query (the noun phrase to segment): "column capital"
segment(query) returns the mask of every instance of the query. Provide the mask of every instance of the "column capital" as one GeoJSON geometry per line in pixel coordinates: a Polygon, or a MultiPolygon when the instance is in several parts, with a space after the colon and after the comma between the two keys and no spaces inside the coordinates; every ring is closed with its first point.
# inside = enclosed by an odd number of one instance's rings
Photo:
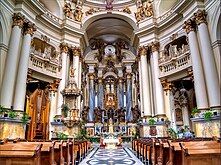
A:
{"type": "Polygon", "coordinates": [[[152,52],[159,51],[160,43],[158,42],[151,42],[151,46],[150,44],[151,50],[152,52]]]}
{"type": "Polygon", "coordinates": [[[194,12],[194,17],[197,25],[200,25],[202,23],[208,24],[207,23],[206,19],[207,13],[205,10],[198,10],[195,14],[194,12]]]}
{"type": "Polygon", "coordinates": [[[103,81],[101,77],[98,78],[98,83],[101,84],[102,82],[103,81]]]}
{"type": "Polygon", "coordinates": [[[148,47],[146,46],[139,46],[138,51],[138,55],[141,56],[146,56],[147,54],[148,47]]]}
{"type": "Polygon", "coordinates": [[[173,89],[172,88],[172,83],[167,81],[168,80],[160,80],[161,84],[162,84],[163,88],[165,91],[173,89]]]}
{"type": "Polygon", "coordinates": [[[62,42],[60,45],[60,48],[61,52],[68,53],[69,51],[69,47],[67,43],[62,42]]]}
{"type": "Polygon", "coordinates": [[[187,19],[189,20],[185,21],[183,27],[182,25],[183,30],[184,28],[187,34],[191,31],[196,31],[196,28],[195,21],[191,19],[187,19]]]}
{"type": "Polygon", "coordinates": [[[23,28],[23,25],[25,21],[25,19],[24,14],[23,16],[20,12],[18,13],[14,13],[12,17],[13,21],[13,23],[12,27],[17,26],[20,28],[23,28]]]}
{"type": "Polygon", "coordinates": [[[126,72],[126,77],[127,79],[131,79],[132,77],[132,73],[128,72],[127,74],[126,72]]]}
{"type": "Polygon", "coordinates": [[[73,56],[80,56],[81,54],[81,52],[80,47],[78,47],[74,46],[76,47],[71,47],[72,53],[73,51],[73,56]]]}
{"type": "Polygon", "coordinates": [[[27,23],[25,27],[24,26],[25,30],[25,35],[28,34],[30,34],[32,36],[37,29],[36,25],[34,23],[28,22],[27,23]]]}
{"type": "Polygon", "coordinates": [[[124,81],[122,77],[119,77],[118,81],[119,83],[123,83],[124,81]]]}
{"type": "Polygon", "coordinates": [[[95,74],[94,73],[90,73],[88,74],[89,80],[94,80],[95,78],[95,74]]]}

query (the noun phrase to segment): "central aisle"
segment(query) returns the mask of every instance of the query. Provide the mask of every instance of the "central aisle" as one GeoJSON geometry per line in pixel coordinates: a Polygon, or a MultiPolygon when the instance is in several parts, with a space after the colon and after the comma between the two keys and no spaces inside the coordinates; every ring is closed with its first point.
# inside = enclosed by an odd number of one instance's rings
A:
{"type": "Polygon", "coordinates": [[[101,149],[97,148],[88,155],[79,165],[143,165],[143,163],[138,159],[135,156],[128,148],[124,147],[121,149],[112,149],[114,150],[108,149],[101,149]]]}

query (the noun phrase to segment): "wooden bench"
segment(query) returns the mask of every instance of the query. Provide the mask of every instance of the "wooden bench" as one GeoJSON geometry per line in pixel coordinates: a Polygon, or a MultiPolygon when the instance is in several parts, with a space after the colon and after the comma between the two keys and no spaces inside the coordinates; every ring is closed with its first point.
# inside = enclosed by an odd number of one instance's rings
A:
{"type": "Polygon", "coordinates": [[[21,165],[25,164],[26,165],[41,165],[41,153],[42,143],[34,144],[28,144],[30,143],[24,144],[20,144],[8,143],[10,144],[0,145],[0,164],[3,165],[13,165],[11,164],[21,165]]]}
{"type": "MultiPolygon", "coordinates": [[[[169,147],[169,162],[168,160],[167,165],[172,165],[181,164],[183,158],[182,155],[182,150],[180,144],[180,142],[174,142],[168,141],[169,147]]],[[[220,143],[219,143],[216,141],[193,141],[191,142],[182,142],[183,145],[184,143],[186,148],[187,147],[191,148],[191,150],[199,150],[203,152],[205,152],[202,150],[213,149],[220,149],[220,143]]],[[[208,155],[203,155],[206,156],[210,156],[208,155]]]]}
{"type": "Polygon", "coordinates": [[[209,144],[205,143],[204,145],[198,146],[200,145],[192,146],[185,143],[181,142],[180,144],[182,152],[182,165],[192,165],[190,164],[199,165],[220,165],[221,161],[220,160],[220,155],[221,153],[220,148],[220,144],[209,144]],[[187,146],[189,147],[186,147],[187,146]]]}

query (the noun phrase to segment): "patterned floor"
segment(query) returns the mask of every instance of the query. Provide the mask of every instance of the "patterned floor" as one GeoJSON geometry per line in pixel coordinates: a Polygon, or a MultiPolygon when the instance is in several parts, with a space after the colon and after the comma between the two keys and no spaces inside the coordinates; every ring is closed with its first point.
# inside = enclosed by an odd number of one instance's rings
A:
{"type": "Polygon", "coordinates": [[[113,149],[106,150],[108,149],[102,149],[96,148],[78,165],[143,165],[143,164],[140,160],[136,158],[132,152],[126,147],[121,148],[123,149],[119,149],[111,150],[113,149]]]}

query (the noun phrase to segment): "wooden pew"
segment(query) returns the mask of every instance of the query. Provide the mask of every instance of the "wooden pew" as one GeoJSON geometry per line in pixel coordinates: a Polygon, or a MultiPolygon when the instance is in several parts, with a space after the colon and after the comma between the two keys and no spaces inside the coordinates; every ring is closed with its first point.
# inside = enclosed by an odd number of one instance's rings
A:
{"type": "Polygon", "coordinates": [[[55,158],[56,163],[60,165],[64,165],[63,149],[63,140],[59,141],[61,142],[56,141],[54,148],[54,152],[55,158]]]}
{"type": "MultiPolygon", "coordinates": [[[[169,147],[169,161],[165,164],[169,165],[173,165],[180,164],[181,161],[182,163],[182,151],[180,145],[180,143],[178,142],[174,142],[168,141],[169,147]]],[[[184,142],[186,147],[191,147],[192,149],[199,150],[203,150],[209,148],[211,148],[211,146],[215,146],[220,148],[220,143],[219,143],[215,141],[191,141],[193,142],[189,141],[191,142],[184,142]]]]}
{"type": "Polygon", "coordinates": [[[182,165],[192,165],[190,164],[199,165],[220,165],[221,161],[220,160],[220,156],[221,152],[220,149],[220,145],[219,143],[215,144],[210,144],[206,143],[203,145],[194,145],[194,146],[181,142],[180,144],[182,152],[182,165]],[[186,147],[187,146],[189,147],[186,147]]]}
{"type": "Polygon", "coordinates": [[[67,141],[63,143],[63,152],[64,162],[66,165],[70,165],[71,158],[70,149],[70,140],[67,140],[67,141]]]}
{"type": "Polygon", "coordinates": [[[24,165],[22,164],[29,165],[41,165],[41,151],[42,145],[41,143],[35,144],[28,144],[30,143],[19,145],[21,144],[17,144],[11,143],[10,144],[0,145],[0,164],[3,165],[24,165]]]}
{"type": "MultiPolygon", "coordinates": [[[[42,145],[41,152],[41,162],[43,165],[46,164],[50,163],[50,165],[56,165],[54,154],[54,149],[55,141],[51,142],[41,142],[43,146],[42,145]]],[[[16,143],[21,145],[24,144],[24,145],[28,143],[31,144],[37,144],[40,142],[18,142],[16,143]]]]}

